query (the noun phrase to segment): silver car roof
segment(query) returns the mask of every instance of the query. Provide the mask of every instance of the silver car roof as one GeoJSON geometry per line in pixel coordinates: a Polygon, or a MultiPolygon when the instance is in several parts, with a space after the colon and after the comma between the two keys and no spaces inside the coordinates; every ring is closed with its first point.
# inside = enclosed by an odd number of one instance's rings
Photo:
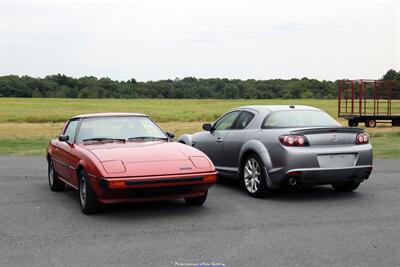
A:
{"type": "Polygon", "coordinates": [[[270,111],[271,112],[276,111],[295,110],[307,110],[322,111],[319,109],[314,107],[303,105],[252,105],[248,106],[242,106],[235,109],[247,109],[254,110],[260,112],[270,111]]]}

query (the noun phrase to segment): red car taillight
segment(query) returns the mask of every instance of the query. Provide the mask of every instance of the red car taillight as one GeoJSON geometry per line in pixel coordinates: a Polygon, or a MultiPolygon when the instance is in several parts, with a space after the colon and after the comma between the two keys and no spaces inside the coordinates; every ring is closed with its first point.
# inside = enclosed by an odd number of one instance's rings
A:
{"type": "Polygon", "coordinates": [[[359,133],[358,135],[357,133],[356,140],[356,144],[368,144],[369,142],[369,135],[366,133],[359,133]]]}
{"type": "Polygon", "coordinates": [[[309,146],[309,143],[306,137],[302,135],[283,135],[279,137],[280,142],[284,145],[287,146],[301,147],[304,146],[309,146]]]}

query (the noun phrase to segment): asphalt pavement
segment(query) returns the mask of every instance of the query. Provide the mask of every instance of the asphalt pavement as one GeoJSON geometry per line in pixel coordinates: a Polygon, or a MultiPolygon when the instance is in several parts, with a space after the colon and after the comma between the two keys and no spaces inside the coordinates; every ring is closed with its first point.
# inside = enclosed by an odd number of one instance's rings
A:
{"type": "Polygon", "coordinates": [[[223,264],[227,266],[400,266],[400,159],[375,160],[373,173],[368,181],[364,182],[355,193],[339,193],[327,186],[301,188],[279,191],[269,199],[256,199],[248,197],[238,183],[222,180],[210,190],[208,199],[203,207],[188,207],[183,200],[146,204],[115,205],[105,208],[102,213],[91,216],[83,215],[80,210],[76,191],[50,192],[47,182],[47,166],[43,157],[0,157],[0,266],[194,266],[198,264],[223,264]]]}

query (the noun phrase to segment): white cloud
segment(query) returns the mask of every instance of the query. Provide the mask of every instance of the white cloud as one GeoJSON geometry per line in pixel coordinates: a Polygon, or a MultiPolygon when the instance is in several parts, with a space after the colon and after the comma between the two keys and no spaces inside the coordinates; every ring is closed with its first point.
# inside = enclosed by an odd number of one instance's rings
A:
{"type": "Polygon", "coordinates": [[[213,1],[209,0],[197,1],[155,1],[105,1],[101,2],[87,1],[14,1],[0,2],[0,75],[13,74],[37,76],[58,73],[63,73],[77,77],[85,75],[106,76],[116,79],[154,80],[188,76],[202,77],[255,78],[259,79],[305,77],[334,80],[340,78],[379,78],[389,68],[400,69],[400,5],[398,1],[273,1],[213,1]]]}

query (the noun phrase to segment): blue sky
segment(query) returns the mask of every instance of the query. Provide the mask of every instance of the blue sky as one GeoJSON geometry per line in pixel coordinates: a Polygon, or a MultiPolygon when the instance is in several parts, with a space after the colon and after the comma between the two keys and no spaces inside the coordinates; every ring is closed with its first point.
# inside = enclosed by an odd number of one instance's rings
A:
{"type": "Polygon", "coordinates": [[[104,1],[0,1],[0,75],[14,74],[41,77],[49,74],[62,73],[76,77],[88,75],[123,80],[134,78],[141,81],[191,76],[204,78],[219,77],[247,79],[294,78],[306,77],[331,80],[343,78],[380,78],[389,68],[400,69],[400,1],[260,1],[210,0],[194,1],[189,0],[104,1]]]}

